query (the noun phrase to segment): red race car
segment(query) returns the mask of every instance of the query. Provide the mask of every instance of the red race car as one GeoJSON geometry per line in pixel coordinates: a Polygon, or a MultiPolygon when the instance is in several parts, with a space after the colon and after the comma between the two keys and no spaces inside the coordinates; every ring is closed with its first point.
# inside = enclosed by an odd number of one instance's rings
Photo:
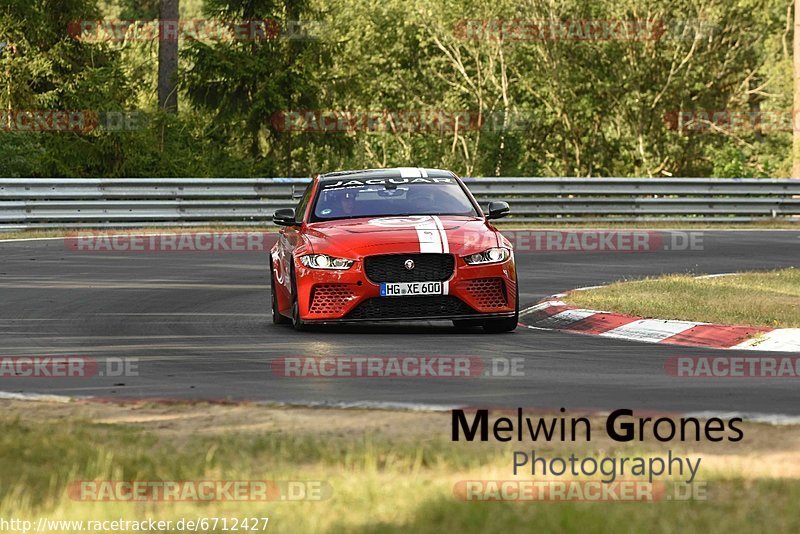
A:
{"type": "Polygon", "coordinates": [[[300,331],[308,325],[376,321],[452,320],[456,326],[482,326],[486,332],[507,332],[516,329],[519,313],[519,294],[514,258],[510,242],[488,221],[506,216],[510,210],[506,202],[490,202],[486,216],[463,182],[451,171],[411,168],[337,172],[315,176],[295,209],[278,209],[272,220],[283,227],[271,252],[271,294],[273,323],[291,323],[300,331]]]}

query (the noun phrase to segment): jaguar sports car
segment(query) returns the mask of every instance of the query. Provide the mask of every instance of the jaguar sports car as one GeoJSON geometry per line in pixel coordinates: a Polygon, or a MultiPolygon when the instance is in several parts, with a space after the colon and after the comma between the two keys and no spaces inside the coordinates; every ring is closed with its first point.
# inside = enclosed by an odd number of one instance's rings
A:
{"type": "Polygon", "coordinates": [[[272,220],[282,227],[271,253],[271,299],[273,323],[292,323],[298,331],[315,324],[387,321],[451,320],[457,327],[481,327],[488,332],[509,332],[517,327],[519,312],[517,276],[511,243],[490,223],[510,213],[506,202],[490,202],[485,214],[460,178],[450,171],[412,168],[336,172],[314,176],[296,208],[278,209],[272,220]]]}

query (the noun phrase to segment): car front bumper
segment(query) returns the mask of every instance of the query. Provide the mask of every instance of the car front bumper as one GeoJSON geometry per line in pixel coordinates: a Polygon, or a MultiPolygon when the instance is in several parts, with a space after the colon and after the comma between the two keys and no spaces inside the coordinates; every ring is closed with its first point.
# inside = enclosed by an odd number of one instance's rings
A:
{"type": "Polygon", "coordinates": [[[498,264],[470,266],[457,256],[453,275],[443,285],[443,296],[408,296],[380,297],[380,283],[371,281],[364,271],[363,261],[356,261],[349,270],[324,270],[307,268],[301,264],[295,264],[299,310],[302,321],[317,323],[379,321],[478,319],[506,318],[514,315],[516,308],[517,282],[513,258],[498,264]]]}

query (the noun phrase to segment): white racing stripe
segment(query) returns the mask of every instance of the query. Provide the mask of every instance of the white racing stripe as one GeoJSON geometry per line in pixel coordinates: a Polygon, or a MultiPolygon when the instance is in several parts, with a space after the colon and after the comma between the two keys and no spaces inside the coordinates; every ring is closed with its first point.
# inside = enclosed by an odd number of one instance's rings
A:
{"type": "Polygon", "coordinates": [[[438,230],[442,244],[442,249],[444,253],[450,253],[448,238],[445,230],[444,230],[442,222],[438,216],[432,216],[438,230]]]}
{"type": "Polygon", "coordinates": [[[435,222],[431,217],[415,225],[418,237],[421,253],[443,253],[443,245],[441,237],[435,222]]]}
{"type": "MultiPolygon", "coordinates": [[[[446,232],[444,228],[440,218],[437,216],[433,216],[434,221],[436,224],[438,230],[442,245],[442,253],[450,253],[449,243],[446,232]]],[[[448,296],[449,292],[449,281],[443,282],[443,294],[448,296]]]]}
{"type": "Polygon", "coordinates": [[[407,168],[399,168],[400,173],[402,178],[418,178],[422,177],[422,173],[421,173],[419,168],[407,168]]]}

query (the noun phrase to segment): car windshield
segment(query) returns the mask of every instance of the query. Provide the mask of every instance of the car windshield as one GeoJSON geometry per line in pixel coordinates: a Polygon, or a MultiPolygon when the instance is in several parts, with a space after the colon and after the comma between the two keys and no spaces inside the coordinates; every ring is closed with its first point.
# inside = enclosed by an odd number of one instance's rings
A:
{"type": "Polygon", "coordinates": [[[421,178],[353,179],[344,178],[339,180],[321,182],[313,214],[313,221],[320,221],[366,217],[422,215],[456,215],[472,217],[479,217],[478,213],[464,190],[455,178],[421,178]]]}

